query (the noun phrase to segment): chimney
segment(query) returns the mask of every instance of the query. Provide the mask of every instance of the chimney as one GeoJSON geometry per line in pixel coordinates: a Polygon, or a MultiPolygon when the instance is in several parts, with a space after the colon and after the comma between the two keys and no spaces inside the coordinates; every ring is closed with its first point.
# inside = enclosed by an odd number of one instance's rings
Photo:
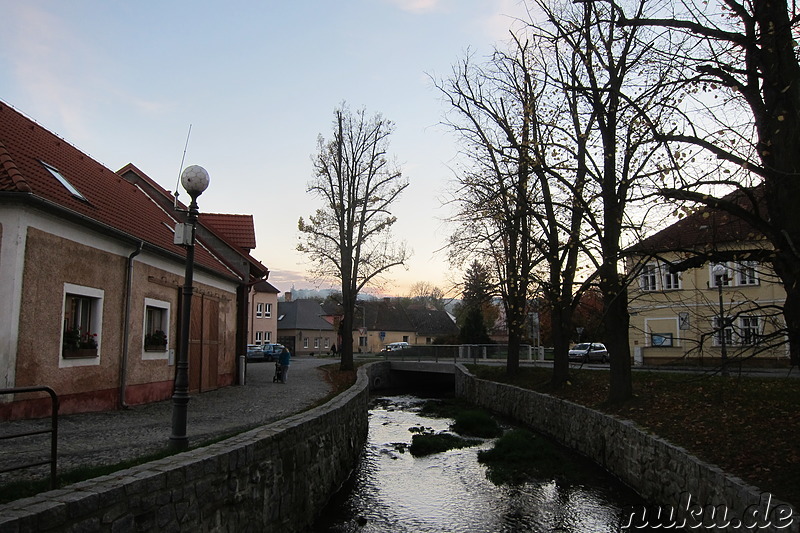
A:
{"type": "Polygon", "coordinates": [[[284,295],[285,302],[291,302],[292,300],[292,292],[285,292],[284,295]]]}

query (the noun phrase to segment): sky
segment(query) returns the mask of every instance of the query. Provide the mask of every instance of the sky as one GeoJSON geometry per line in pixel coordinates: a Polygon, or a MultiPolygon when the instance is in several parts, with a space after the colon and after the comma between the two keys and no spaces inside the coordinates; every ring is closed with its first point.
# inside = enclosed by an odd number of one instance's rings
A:
{"type": "Polygon", "coordinates": [[[444,221],[450,213],[444,202],[458,148],[456,136],[441,123],[447,109],[430,78],[445,78],[468,51],[481,58],[506,39],[514,18],[525,14],[518,0],[256,0],[245,1],[169,0],[0,0],[4,21],[0,39],[0,99],[115,171],[131,162],[168,190],[174,191],[182,164],[203,166],[210,173],[210,186],[197,201],[201,212],[253,214],[258,247],[251,254],[270,269],[270,281],[282,292],[297,288],[330,288],[310,282],[307,257],[296,251],[298,218],[312,214],[322,203],[306,192],[319,134],[329,140],[333,130],[333,111],[344,102],[353,110],[364,108],[369,116],[379,113],[396,124],[388,147],[410,184],[395,206],[394,238],[405,241],[413,254],[406,268],[393,269],[381,294],[401,296],[416,282],[424,281],[448,290],[461,274],[447,263],[444,245],[452,229],[444,221]]]}

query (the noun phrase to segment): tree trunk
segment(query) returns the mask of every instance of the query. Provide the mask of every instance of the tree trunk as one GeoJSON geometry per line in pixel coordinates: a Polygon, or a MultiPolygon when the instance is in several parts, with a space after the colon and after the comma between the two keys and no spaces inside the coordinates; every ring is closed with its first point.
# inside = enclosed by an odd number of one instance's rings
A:
{"type": "Polygon", "coordinates": [[[613,403],[628,400],[632,395],[631,366],[630,348],[628,343],[629,327],[629,319],[627,291],[616,269],[615,263],[607,261],[601,267],[601,277],[600,284],[603,295],[604,307],[603,323],[605,330],[605,343],[609,353],[610,367],[610,382],[609,401],[613,403]]]}
{"type": "Polygon", "coordinates": [[[552,311],[551,332],[554,350],[554,355],[553,372],[551,378],[551,383],[552,387],[558,389],[565,385],[569,378],[569,361],[568,356],[571,326],[571,314],[568,306],[564,305],[560,302],[555,302],[552,311]]]}
{"type": "Polygon", "coordinates": [[[345,310],[342,321],[342,336],[340,350],[341,355],[340,364],[340,370],[344,371],[353,370],[354,368],[353,345],[353,308],[351,307],[349,311],[345,310]]]}

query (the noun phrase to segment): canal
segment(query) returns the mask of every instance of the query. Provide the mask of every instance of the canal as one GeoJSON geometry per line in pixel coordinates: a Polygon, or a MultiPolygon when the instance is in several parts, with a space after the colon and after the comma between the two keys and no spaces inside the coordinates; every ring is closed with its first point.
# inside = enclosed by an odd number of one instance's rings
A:
{"type": "MultiPolygon", "coordinates": [[[[644,505],[638,495],[593,463],[575,454],[568,454],[568,464],[511,484],[495,484],[487,478],[487,467],[478,460],[479,452],[492,449],[497,439],[483,439],[477,445],[416,457],[409,450],[413,434],[425,431],[432,433],[448,432],[454,419],[428,416],[420,412],[427,400],[416,396],[400,395],[374,398],[369,414],[369,436],[359,464],[347,486],[332,500],[315,527],[317,533],[386,532],[537,532],[594,533],[620,531],[634,507],[644,505]]],[[[650,528],[633,529],[646,532],[650,528]]]]}

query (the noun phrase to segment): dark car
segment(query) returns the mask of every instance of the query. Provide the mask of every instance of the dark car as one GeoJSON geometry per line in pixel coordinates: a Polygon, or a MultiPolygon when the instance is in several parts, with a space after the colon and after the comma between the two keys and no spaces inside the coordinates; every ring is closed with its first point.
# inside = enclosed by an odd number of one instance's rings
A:
{"type": "Polygon", "coordinates": [[[569,350],[568,355],[570,361],[585,362],[598,361],[604,363],[608,361],[608,353],[606,347],[601,343],[579,343],[569,350]]]}
{"type": "Polygon", "coordinates": [[[267,361],[267,355],[264,351],[264,345],[247,345],[246,359],[248,362],[267,361]]]}
{"type": "Polygon", "coordinates": [[[279,355],[285,348],[282,344],[265,343],[260,345],[250,344],[247,348],[246,358],[248,362],[253,362],[264,361],[269,362],[276,361],[279,355]]]}

